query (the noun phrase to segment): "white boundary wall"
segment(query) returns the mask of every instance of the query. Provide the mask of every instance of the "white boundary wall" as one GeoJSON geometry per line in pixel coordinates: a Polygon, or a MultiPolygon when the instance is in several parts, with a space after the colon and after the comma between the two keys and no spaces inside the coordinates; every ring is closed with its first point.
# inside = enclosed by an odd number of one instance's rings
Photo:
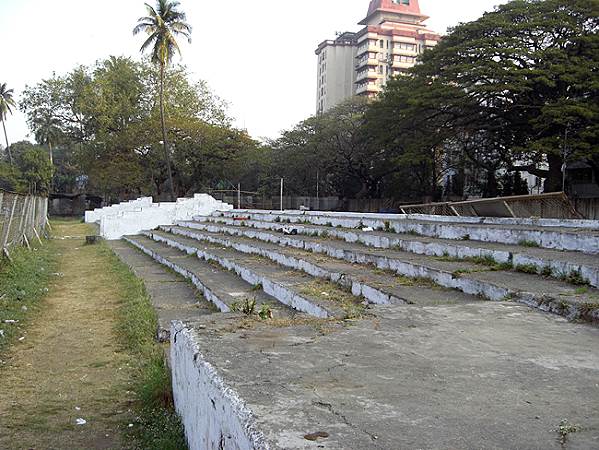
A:
{"type": "Polygon", "coordinates": [[[110,240],[117,240],[126,235],[138,234],[142,231],[156,228],[161,225],[171,225],[180,220],[189,220],[195,215],[209,215],[217,211],[227,211],[232,210],[233,206],[217,200],[207,194],[195,194],[193,198],[181,198],[175,202],[153,203],[151,197],[123,203],[92,211],[86,213],[86,223],[99,223],[101,237],[110,240]]]}

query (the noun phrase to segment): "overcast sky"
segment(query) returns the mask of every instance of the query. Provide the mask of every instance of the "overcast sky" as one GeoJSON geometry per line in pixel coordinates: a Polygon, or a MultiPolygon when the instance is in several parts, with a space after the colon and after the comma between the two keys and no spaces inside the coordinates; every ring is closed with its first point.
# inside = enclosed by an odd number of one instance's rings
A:
{"type": "MultiPolygon", "coordinates": [[[[183,62],[189,66],[195,77],[207,80],[213,91],[229,102],[231,115],[235,117],[237,126],[247,128],[253,137],[276,137],[281,130],[286,129],[314,113],[316,100],[316,57],[313,52],[321,41],[334,37],[336,31],[359,31],[357,23],[366,15],[369,0],[225,0],[180,0],[193,28],[193,43],[182,45],[183,62]]],[[[142,36],[132,37],[132,29],[138,17],[144,14],[143,0],[0,0],[0,82],[6,82],[19,96],[26,84],[34,84],[54,73],[63,74],[80,64],[87,65],[111,55],[138,57],[142,36]]],[[[473,20],[506,0],[420,0],[421,11],[431,17],[427,23],[430,28],[441,33],[460,22],[473,20]]],[[[10,142],[27,138],[29,133],[23,116],[18,112],[6,120],[10,142]]]]}

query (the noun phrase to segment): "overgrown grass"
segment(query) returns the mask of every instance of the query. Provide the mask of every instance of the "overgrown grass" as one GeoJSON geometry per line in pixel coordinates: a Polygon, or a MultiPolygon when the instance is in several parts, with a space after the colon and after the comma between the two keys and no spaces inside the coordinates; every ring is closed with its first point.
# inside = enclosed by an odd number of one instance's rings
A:
{"type": "Polygon", "coordinates": [[[22,330],[28,319],[40,306],[40,300],[48,291],[48,284],[52,277],[58,276],[55,272],[58,264],[58,258],[52,247],[52,242],[45,241],[44,245],[34,245],[31,250],[24,248],[16,248],[11,251],[12,263],[5,259],[0,259],[0,331],[0,358],[14,341],[22,336],[22,330]]]}
{"type": "Polygon", "coordinates": [[[134,390],[137,400],[134,407],[138,421],[130,430],[129,436],[135,448],[146,450],[181,450],[187,448],[182,424],[174,408],[170,373],[164,360],[164,348],[155,339],[157,327],[157,317],[143,283],[131,271],[104,243],[102,251],[110,261],[109,269],[120,286],[122,301],[117,322],[117,331],[122,343],[131,355],[134,378],[134,390]]]}

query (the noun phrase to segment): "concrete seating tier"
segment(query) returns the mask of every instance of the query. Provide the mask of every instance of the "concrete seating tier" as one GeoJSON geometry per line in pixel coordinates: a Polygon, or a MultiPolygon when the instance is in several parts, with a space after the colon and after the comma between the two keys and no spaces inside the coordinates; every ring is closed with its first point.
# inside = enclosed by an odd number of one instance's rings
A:
{"type": "Polygon", "coordinates": [[[176,406],[182,417],[190,448],[335,448],[500,448],[508,440],[519,448],[550,448],[557,440],[546,431],[556,428],[564,417],[590,422],[580,427],[589,430],[569,437],[577,448],[591,448],[599,439],[596,420],[599,395],[593,391],[599,371],[599,354],[593,350],[599,342],[599,233],[594,222],[430,217],[232,210],[201,214],[124,237],[134,248],[190,281],[213,310],[202,308],[195,319],[190,311],[170,325],[171,363],[176,406]],[[549,392],[541,387],[547,382],[568,388],[549,392]],[[513,405],[525,396],[532,398],[525,409],[513,405]],[[513,424],[509,429],[498,425],[507,421],[513,424]]]}

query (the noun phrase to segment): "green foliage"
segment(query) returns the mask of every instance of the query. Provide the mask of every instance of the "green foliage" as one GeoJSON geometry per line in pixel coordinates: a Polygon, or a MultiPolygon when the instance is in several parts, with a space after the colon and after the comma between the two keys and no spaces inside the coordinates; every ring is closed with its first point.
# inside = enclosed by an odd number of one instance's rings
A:
{"type": "MultiPolygon", "coordinates": [[[[108,200],[145,194],[160,196],[168,189],[167,175],[162,144],[159,97],[155,87],[159,77],[157,69],[146,61],[139,63],[125,57],[111,57],[90,67],[79,67],[62,76],[57,75],[25,89],[20,107],[27,117],[28,123],[39,142],[52,147],[58,169],[54,182],[57,189],[76,190],[80,179],[84,181],[86,190],[103,196],[108,200]]],[[[165,70],[165,96],[168,113],[168,136],[175,163],[175,176],[180,195],[200,191],[213,186],[232,172],[225,166],[255,149],[256,143],[245,134],[230,127],[225,103],[211,92],[203,81],[194,81],[184,66],[174,65],[165,70]]],[[[235,168],[233,175],[243,175],[243,168],[235,168]]]]}
{"type": "Polygon", "coordinates": [[[263,320],[266,320],[273,319],[273,314],[271,306],[267,304],[263,304],[260,309],[258,313],[259,317],[263,320]]]}
{"type": "Polygon", "coordinates": [[[49,191],[52,179],[53,169],[47,150],[46,150],[27,141],[21,141],[11,145],[9,148],[13,158],[13,165],[0,161],[0,188],[17,192],[37,194],[44,194],[49,191]]]}

